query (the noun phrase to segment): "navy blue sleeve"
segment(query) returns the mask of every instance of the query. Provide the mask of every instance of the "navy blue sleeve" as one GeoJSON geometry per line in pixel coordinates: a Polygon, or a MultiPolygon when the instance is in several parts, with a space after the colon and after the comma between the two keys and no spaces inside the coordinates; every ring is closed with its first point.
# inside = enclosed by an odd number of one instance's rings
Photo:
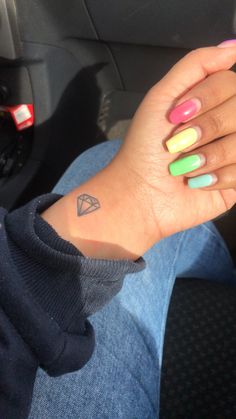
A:
{"type": "Polygon", "coordinates": [[[4,209],[0,209],[0,401],[0,418],[13,419],[26,419],[29,413],[36,371],[39,366],[52,376],[56,376],[77,370],[83,367],[92,355],[95,342],[93,328],[87,320],[88,316],[101,308],[121,289],[125,274],[140,271],[146,266],[142,258],[135,262],[127,260],[120,261],[112,260],[97,260],[84,257],[72,244],[62,239],[40,216],[43,211],[59,199],[61,195],[49,194],[35,199],[25,206],[9,214],[4,209]]]}

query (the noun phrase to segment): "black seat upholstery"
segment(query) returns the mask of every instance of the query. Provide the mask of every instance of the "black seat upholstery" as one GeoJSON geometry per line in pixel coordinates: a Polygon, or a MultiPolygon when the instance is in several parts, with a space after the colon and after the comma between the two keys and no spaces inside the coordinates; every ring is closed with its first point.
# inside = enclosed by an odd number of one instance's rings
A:
{"type": "Polygon", "coordinates": [[[232,419],[236,417],[236,285],[227,285],[206,280],[188,279],[177,279],[174,289],[169,309],[164,346],[164,354],[161,381],[161,395],[160,418],[165,419],[195,419],[232,419]]]}

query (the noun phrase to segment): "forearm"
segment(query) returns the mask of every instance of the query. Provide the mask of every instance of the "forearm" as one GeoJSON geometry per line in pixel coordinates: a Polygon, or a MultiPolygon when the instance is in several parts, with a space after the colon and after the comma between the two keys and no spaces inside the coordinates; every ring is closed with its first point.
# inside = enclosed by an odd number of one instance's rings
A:
{"type": "Polygon", "coordinates": [[[145,202],[147,202],[140,180],[137,178],[131,182],[129,175],[119,161],[113,161],[112,163],[92,178],[58,201],[41,215],[56,231],[60,237],[70,242],[80,250],[85,256],[102,259],[128,259],[135,260],[142,255],[153,245],[152,222],[149,212],[149,207],[145,208],[145,202]],[[89,204],[84,201],[84,194],[96,199],[97,205],[89,208],[89,204]]]}

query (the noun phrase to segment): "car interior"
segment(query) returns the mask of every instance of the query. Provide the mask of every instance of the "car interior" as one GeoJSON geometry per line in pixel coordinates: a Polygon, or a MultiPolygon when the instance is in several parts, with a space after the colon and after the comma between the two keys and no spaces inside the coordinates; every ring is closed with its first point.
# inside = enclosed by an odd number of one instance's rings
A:
{"type": "MultiPolygon", "coordinates": [[[[236,37],[236,0],[161,0],[68,0],[0,0],[0,206],[13,210],[38,195],[50,192],[71,162],[81,153],[95,144],[117,138],[123,139],[136,109],[150,87],[160,80],[173,65],[190,50],[201,46],[216,45],[224,40],[236,37]]],[[[167,323],[161,381],[160,417],[164,419],[175,418],[236,418],[236,295],[232,287],[221,284],[214,286],[208,281],[178,279],[172,296],[167,323]]],[[[234,207],[230,212],[214,221],[229,247],[232,257],[236,262],[235,218],[236,212],[234,207]]]]}

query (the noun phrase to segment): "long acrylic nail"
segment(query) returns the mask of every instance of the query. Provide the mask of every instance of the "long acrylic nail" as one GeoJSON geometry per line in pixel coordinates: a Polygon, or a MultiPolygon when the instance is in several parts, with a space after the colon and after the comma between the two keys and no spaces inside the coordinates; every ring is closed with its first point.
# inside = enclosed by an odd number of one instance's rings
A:
{"type": "Polygon", "coordinates": [[[201,129],[198,127],[192,127],[184,130],[176,134],[167,141],[166,144],[167,147],[169,152],[173,154],[173,153],[177,153],[191,146],[197,142],[200,139],[201,135],[201,129]]]}
{"type": "Polygon", "coordinates": [[[223,42],[218,45],[219,48],[224,48],[236,46],[236,39],[229,39],[231,40],[227,40],[223,42]]]}
{"type": "Polygon", "coordinates": [[[178,124],[182,122],[184,122],[189,119],[193,116],[199,111],[201,107],[201,103],[199,99],[194,98],[186,101],[177,106],[170,112],[169,117],[169,121],[174,124],[178,124]]]}
{"type": "Polygon", "coordinates": [[[217,181],[218,180],[216,175],[214,174],[205,174],[200,176],[199,176],[189,179],[188,180],[188,185],[191,189],[195,189],[202,188],[214,185],[217,181]]]}
{"type": "Polygon", "coordinates": [[[178,160],[174,162],[169,165],[169,168],[171,175],[176,176],[182,175],[193,171],[201,167],[205,164],[206,160],[204,156],[200,154],[195,154],[197,155],[191,155],[178,160]]]}

